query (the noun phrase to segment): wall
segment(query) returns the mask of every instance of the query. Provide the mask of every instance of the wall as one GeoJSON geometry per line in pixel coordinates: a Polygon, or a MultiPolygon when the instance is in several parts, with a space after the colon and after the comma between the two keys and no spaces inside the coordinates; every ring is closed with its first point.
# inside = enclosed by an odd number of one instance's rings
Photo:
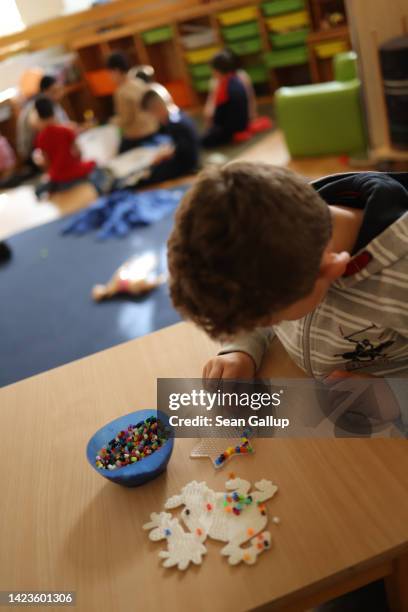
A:
{"type": "Polygon", "coordinates": [[[359,66],[362,79],[370,143],[372,148],[377,149],[390,146],[388,126],[378,51],[379,45],[389,39],[408,33],[408,0],[347,0],[347,8],[353,44],[359,56],[359,66]]]}
{"type": "Polygon", "coordinates": [[[60,16],[64,10],[64,0],[16,0],[16,3],[20,12],[22,19],[26,26],[28,26],[45,21],[54,17],[60,16]]]}

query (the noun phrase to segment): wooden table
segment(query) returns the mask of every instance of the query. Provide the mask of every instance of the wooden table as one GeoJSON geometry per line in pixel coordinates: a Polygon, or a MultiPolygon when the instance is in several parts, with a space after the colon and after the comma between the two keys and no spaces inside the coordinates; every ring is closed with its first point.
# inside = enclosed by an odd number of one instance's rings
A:
{"type": "MultiPolygon", "coordinates": [[[[180,324],[0,390],[1,457],[0,590],[77,590],[77,610],[85,612],[112,610],[192,610],[196,612],[238,612],[251,609],[299,611],[385,575],[395,611],[408,611],[408,449],[405,440],[256,440],[256,455],[230,463],[232,470],[251,481],[269,477],[281,487],[275,498],[268,503],[269,514],[281,516],[281,525],[270,524],[274,543],[273,549],[263,554],[255,566],[231,567],[219,553],[222,543],[208,541],[208,553],[201,567],[193,567],[184,573],[160,567],[157,555],[162,544],[150,542],[141,527],[152,511],[160,511],[165,500],[192,479],[203,480],[221,491],[229,469],[215,472],[208,460],[190,460],[188,456],[193,440],[178,440],[166,474],[145,486],[128,490],[102,480],[86,463],[85,452],[86,441],[96,429],[114,417],[136,409],[155,406],[156,377],[200,377],[203,362],[214,353],[214,344],[190,325],[180,324]]],[[[286,376],[298,374],[289,360],[276,346],[274,356],[267,361],[264,373],[286,376]]]]}

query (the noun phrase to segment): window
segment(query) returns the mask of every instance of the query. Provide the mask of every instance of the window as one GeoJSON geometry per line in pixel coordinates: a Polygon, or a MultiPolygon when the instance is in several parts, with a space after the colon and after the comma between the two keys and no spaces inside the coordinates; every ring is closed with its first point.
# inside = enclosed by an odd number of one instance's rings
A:
{"type": "Polygon", "coordinates": [[[90,8],[94,0],[63,0],[64,10],[64,14],[67,14],[81,11],[90,8]]]}
{"type": "Polygon", "coordinates": [[[16,4],[16,0],[2,0],[1,4],[2,12],[2,16],[0,22],[0,36],[8,35],[22,30],[25,26],[20,13],[16,4]]]}

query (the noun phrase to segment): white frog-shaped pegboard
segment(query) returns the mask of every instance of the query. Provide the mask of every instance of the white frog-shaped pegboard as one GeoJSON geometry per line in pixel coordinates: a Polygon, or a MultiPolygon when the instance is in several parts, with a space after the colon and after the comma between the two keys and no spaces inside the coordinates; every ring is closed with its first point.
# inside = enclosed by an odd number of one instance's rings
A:
{"type": "Polygon", "coordinates": [[[192,563],[201,564],[203,555],[207,552],[204,543],[208,537],[226,543],[220,554],[227,556],[230,564],[235,565],[243,561],[248,564],[254,564],[258,555],[271,546],[271,532],[263,531],[268,521],[265,502],[276,494],[278,487],[268,480],[262,480],[254,484],[255,489],[250,493],[251,486],[249,482],[239,478],[234,478],[226,482],[226,492],[216,492],[209,488],[206,483],[193,481],[184,486],[180,494],[172,496],[165,504],[165,509],[173,509],[184,505],[181,515],[182,522],[188,531],[184,529],[179,519],[168,512],[154,513],[150,515],[150,521],[142,527],[150,531],[149,538],[154,541],[167,539],[167,549],[160,552],[159,557],[164,559],[163,566],[168,567],[176,566],[183,571],[192,563]],[[248,542],[246,548],[241,546],[248,542]]]}

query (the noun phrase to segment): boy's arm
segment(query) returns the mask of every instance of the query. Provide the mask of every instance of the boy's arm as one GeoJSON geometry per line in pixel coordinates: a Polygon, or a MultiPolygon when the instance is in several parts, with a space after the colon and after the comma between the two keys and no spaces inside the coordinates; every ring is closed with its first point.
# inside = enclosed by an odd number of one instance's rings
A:
{"type": "Polygon", "coordinates": [[[214,79],[211,79],[210,86],[206,102],[205,103],[203,113],[206,124],[211,124],[214,113],[215,107],[215,91],[216,83],[214,79]]]}
{"type": "Polygon", "coordinates": [[[237,335],[231,342],[224,343],[217,355],[223,355],[234,352],[243,352],[250,356],[253,359],[255,366],[257,372],[260,367],[266,351],[269,346],[272,339],[273,339],[274,333],[272,328],[257,328],[254,331],[237,335]]]}

